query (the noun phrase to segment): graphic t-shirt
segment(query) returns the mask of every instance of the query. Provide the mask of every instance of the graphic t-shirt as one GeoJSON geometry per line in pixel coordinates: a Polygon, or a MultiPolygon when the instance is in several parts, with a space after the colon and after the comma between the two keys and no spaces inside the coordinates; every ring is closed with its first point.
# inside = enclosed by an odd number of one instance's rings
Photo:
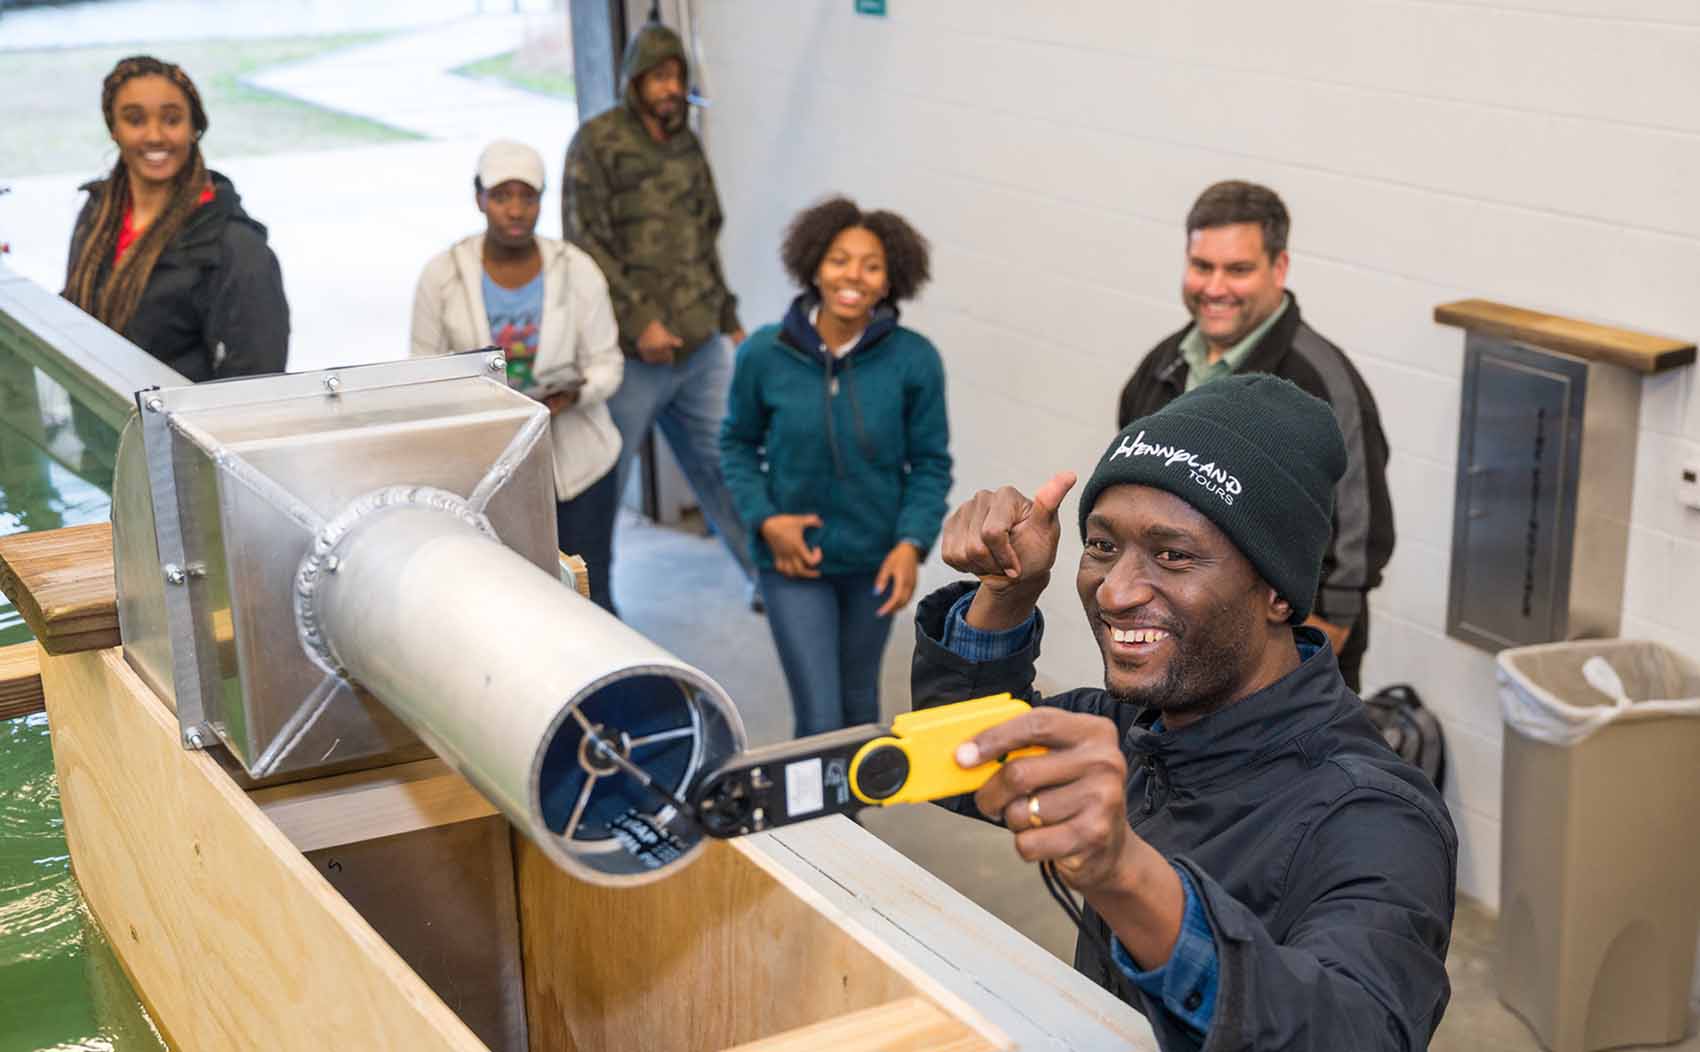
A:
{"type": "Polygon", "coordinates": [[[536,387],[533,368],[538,348],[543,298],[543,276],[541,272],[533,279],[517,289],[503,288],[486,273],[482,277],[482,292],[493,344],[503,350],[507,365],[507,380],[511,387],[524,391],[536,387]]]}

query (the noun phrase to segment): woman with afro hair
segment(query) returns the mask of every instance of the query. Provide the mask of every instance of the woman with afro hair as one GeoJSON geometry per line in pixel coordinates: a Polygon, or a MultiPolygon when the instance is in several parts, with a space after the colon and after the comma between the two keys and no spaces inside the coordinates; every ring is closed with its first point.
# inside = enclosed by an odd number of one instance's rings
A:
{"type": "Polygon", "coordinates": [[[247,215],[230,180],[206,167],[199,142],[210,123],[195,85],[180,67],[146,55],[121,59],[103,81],[100,109],[119,155],[108,177],[82,186],[89,194],[72,236],[64,297],[192,381],[283,371],[288,353],[289,315],[278,262],[266,242],[266,229],[247,215]]]}
{"type": "Polygon", "coordinates": [[[760,328],[739,347],[721,445],[724,472],[740,516],[748,528],[767,614],[793,700],[798,737],[877,720],[880,665],[893,614],[910,602],[920,564],[940,532],[951,480],[943,365],[931,342],[899,324],[898,304],[914,296],[929,277],[927,243],[902,217],[887,211],[864,212],[848,198],[834,197],[800,213],[789,226],[780,254],[786,270],[801,290],[781,323],[760,328]]]}

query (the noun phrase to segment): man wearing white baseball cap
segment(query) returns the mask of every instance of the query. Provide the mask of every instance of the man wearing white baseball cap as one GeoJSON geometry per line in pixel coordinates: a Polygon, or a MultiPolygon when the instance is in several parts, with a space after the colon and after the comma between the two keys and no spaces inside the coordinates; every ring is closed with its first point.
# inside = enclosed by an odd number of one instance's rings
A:
{"type": "Polygon", "coordinates": [[[411,354],[418,357],[497,345],[506,356],[508,384],[549,407],[555,467],[558,543],[562,550],[582,556],[589,568],[592,600],[613,612],[608,576],[617,496],[614,468],[622,443],[604,402],[622,382],[624,363],[606,281],[593,260],[576,246],[535,234],[545,177],[542,159],[531,146],[500,139],[483,149],[474,179],[475,203],[486,219],[485,230],[457,242],[426,265],[417,285],[411,328],[411,354]]]}

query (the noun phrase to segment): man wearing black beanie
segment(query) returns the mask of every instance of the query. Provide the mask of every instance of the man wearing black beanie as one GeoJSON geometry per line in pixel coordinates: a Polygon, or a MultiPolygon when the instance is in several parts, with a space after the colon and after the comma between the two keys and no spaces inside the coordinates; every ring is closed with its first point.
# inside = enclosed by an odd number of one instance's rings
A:
{"type": "Polygon", "coordinates": [[[1075,584],[1104,661],[1105,686],[1040,697],[1032,682],[1045,622],[1037,609],[1061,539],[1058,509],[1076,477],[1059,473],[1029,498],[1010,487],[976,494],[947,520],[939,547],[946,564],[979,578],[934,592],[918,609],[913,691],[917,708],[1005,691],[1033,702],[1034,711],[983,732],[957,752],[964,767],[1034,744],[1048,751],[1008,762],[972,797],[951,804],[1009,827],[1021,858],[1048,864],[1086,900],[1075,967],[1145,1012],[1164,1049],[1425,1049],[1450,998],[1445,963],[1455,897],[1457,837],[1437,790],[1386,747],[1343,679],[1321,631],[1305,626],[1329,540],[1333,486],[1345,469],[1343,438],[1328,406],[1276,376],[1243,374],[1202,386],[1127,426],[1108,446],[1080,495],[1083,553],[1075,584]]]}

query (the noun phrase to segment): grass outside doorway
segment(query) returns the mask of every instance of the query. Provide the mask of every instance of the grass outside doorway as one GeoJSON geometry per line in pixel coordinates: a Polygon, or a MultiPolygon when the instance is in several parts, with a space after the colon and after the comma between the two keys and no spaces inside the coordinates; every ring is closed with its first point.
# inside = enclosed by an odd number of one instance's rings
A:
{"type": "Polygon", "coordinates": [[[220,159],[420,140],[421,136],[371,120],[335,111],[245,83],[241,78],[272,67],[383,39],[386,34],[346,34],[261,40],[211,40],[0,52],[0,98],[6,99],[6,148],[0,151],[0,180],[45,174],[84,173],[91,179],[106,174],[117,154],[99,111],[102,79],[121,58],[142,52],[182,66],[199,88],[211,122],[203,143],[209,166],[217,169],[220,159]]]}
{"type": "Polygon", "coordinates": [[[556,98],[569,99],[576,98],[575,80],[572,74],[570,53],[563,51],[538,55],[528,55],[522,50],[507,52],[466,64],[451,71],[455,74],[475,79],[492,81],[502,85],[556,98]]]}

